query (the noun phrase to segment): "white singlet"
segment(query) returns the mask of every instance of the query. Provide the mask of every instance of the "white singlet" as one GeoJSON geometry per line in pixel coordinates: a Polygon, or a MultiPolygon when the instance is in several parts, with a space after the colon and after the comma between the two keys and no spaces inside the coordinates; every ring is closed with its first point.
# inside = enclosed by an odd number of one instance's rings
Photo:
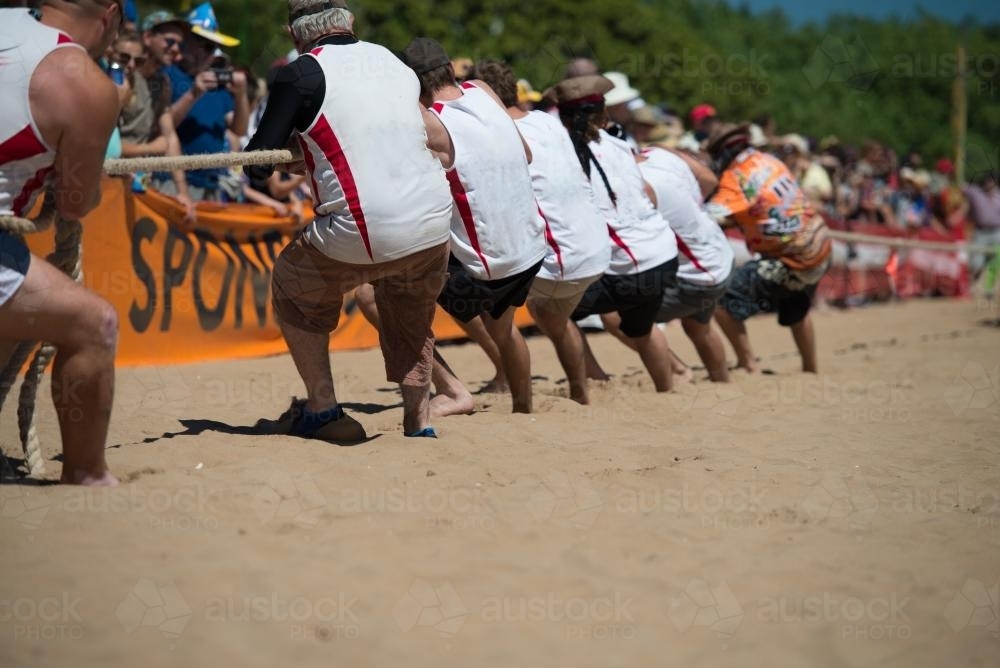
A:
{"type": "Polygon", "coordinates": [[[473,83],[462,83],[463,96],[455,100],[434,102],[433,108],[451,136],[455,151],[455,163],[447,174],[455,204],[452,221],[451,252],[474,277],[484,280],[498,280],[525,271],[543,259],[546,253],[545,224],[537,207],[522,142],[514,122],[496,100],[473,83]]]}
{"type": "Polygon", "coordinates": [[[515,122],[532,152],[532,162],[529,167],[536,201],[547,226],[548,251],[538,277],[554,281],[575,280],[600,275],[606,272],[610,262],[611,249],[608,240],[608,232],[604,217],[596,208],[590,183],[582,171],[571,140],[559,119],[541,111],[534,111],[515,122]]]}
{"type": "Polygon", "coordinates": [[[596,165],[591,164],[590,179],[596,202],[607,219],[612,251],[611,262],[608,273],[614,275],[625,275],[639,273],[659,266],[677,257],[677,242],[668,224],[645,194],[643,177],[628,144],[600,130],[599,141],[589,142],[591,150],[603,169],[617,198],[613,203],[596,165]]]}
{"type": "Polygon", "coordinates": [[[659,148],[646,148],[641,153],[647,159],[639,164],[640,171],[655,193],[659,211],[668,221],[677,238],[679,253],[678,278],[700,285],[711,286],[723,283],[731,272],[734,258],[733,251],[722,229],[706,212],[700,188],[694,174],[683,159],[666,150],[659,148]]]}
{"type": "Polygon", "coordinates": [[[324,102],[312,125],[299,137],[314,191],[316,218],[305,233],[312,245],[333,259],[350,264],[372,264],[397,259],[448,241],[452,209],[451,195],[441,165],[426,146],[426,132],[419,104],[419,83],[414,73],[386,48],[370,43],[360,42],[352,44],[319,46],[301,57],[313,57],[323,70],[326,90],[324,102]]]}

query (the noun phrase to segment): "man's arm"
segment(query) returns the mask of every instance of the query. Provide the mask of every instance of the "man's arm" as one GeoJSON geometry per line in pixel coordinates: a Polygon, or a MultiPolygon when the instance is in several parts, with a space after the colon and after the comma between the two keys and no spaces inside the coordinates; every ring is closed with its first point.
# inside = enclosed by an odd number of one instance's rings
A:
{"type": "Polygon", "coordinates": [[[56,148],[53,183],[57,208],[60,214],[71,219],[82,218],[99,204],[101,195],[100,182],[106,148],[120,112],[118,89],[86,53],[76,48],[62,48],[45,57],[32,78],[29,96],[31,112],[46,142],[56,148]]]}
{"type": "Polygon", "coordinates": [[[248,132],[249,118],[250,112],[247,91],[247,82],[245,73],[241,71],[237,71],[233,73],[232,83],[229,85],[228,89],[234,100],[234,109],[231,116],[228,120],[228,128],[238,137],[243,137],[248,132]]]}
{"type": "Polygon", "coordinates": [[[682,159],[689,166],[697,181],[703,198],[707,200],[716,190],[719,185],[719,179],[710,168],[686,152],[674,149],[667,149],[682,159]]]}
{"type": "MultiPolygon", "coordinates": [[[[325,96],[325,84],[323,72],[318,63],[312,57],[302,57],[283,67],[276,76],[274,84],[269,92],[267,105],[255,134],[244,151],[282,149],[286,147],[294,131],[307,129],[321,109],[325,96]]],[[[274,170],[274,165],[245,166],[244,172],[250,179],[255,188],[263,189],[274,170]]]]}
{"type": "Polygon", "coordinates": [[[217,80],[215,74],[209,69],[198,74],[194,79],[192,86],[186,91],[175,101],[171,105],[169,109],[175,126],[180,125],[190,112],[194,105],[203,93],[217,89],[217,80]]]}
{"type": "Polygon", "coordinates": [[[444,126],[437,115],[422,106],[418,101],[418,106],[422,113],[427,139],[427,147],[441,163],[445,169],[450,169],[454,163],[455,155],[454,146],[450,134],[444,126]]]}

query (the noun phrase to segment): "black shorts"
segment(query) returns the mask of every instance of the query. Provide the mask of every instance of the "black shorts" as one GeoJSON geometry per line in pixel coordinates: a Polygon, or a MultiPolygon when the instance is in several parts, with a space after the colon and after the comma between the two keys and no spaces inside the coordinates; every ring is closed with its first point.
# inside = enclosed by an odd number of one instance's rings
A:
{"type": "Polygon", "coordinates": [[[28,248],[18,237],[0,230],[0,305],[4,304],[12,298],[22,285],[29,269],[31,258],[28,248]]]}
{"type": "Polygon", "coordinates": [[[790,270],[778,260],[766,258],[751,261],[736,269],[733,273],[726,293],[719,302],[734,319],[742,321],[760,313],[777,313],[780,326],[790,327],[802,321],[810,311],[819,278],[810,277],[809,282],[803,282],[795,271],[790,270]]]}
{"type": "Polygon", "coordinates": [[[580,320],[591,315],[617,312],[621,318],[620,328],[625,335],[634,338],[646,336],[651,331],[662,303],[664,290],[674,283],[679,261],[675,258],[653,269],[629,275],[610,275],[606,274],[588,288],[576,310],[572,314],[571,319],[580,320]]]}
{"type": "Polygon", "coordinates": [[[482,280],[471,275],[453,254],[449,257],[447,281],[437,301],[447,313],[460,322],[466,323],[483,314],[488,314],[498,320],[508,308],[523,306],[527,298],[532,282],[543,264],[543,260],[526,270],[512,276],[492,281],[482,280]]]}

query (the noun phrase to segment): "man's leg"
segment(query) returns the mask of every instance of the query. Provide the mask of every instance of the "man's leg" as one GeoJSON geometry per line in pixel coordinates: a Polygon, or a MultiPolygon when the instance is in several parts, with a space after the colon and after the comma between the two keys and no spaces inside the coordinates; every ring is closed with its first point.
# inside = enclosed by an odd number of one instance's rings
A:
{"type": "Polygon", "coordinates": [[[62,438],[64,459],[61,479],[62,483],[99,486],[115,486],[117,481],[107,468],[104,453],[114,394],[114,364],[118,327],[117,314],[108,302],[74,282],[53,266],[33,256],[23,285],[0,309],[0,339],[8,342],[30,340],[49,341],[57,346],[52,375],[52,396],[56,409],[62,438]]]}
{"type": "Polygon", "coordinates": [[[670,392],[673,387],[673,375],[672,360],[668,344],[662,332],[654,325],[648,335],[633,338],[638,352],[653,381],[656,392],[670,392]]]}
{"type": "Polygon", "coordinates": [[[579,329],[568,319],[566,309],[560,307],[556,302],[538,303],[529,298],[527,305],[538,327],[553,343],[560,363],[567,377],[571,399],[583,405],[589,404],[589,396],[587,387],[586,366],[584,359],[584,341],[579,329]]]}
{"type": "Polygon", "coordinates": [[[715,382],[730,382],[731,378],[727,364],[724,346],[720,336],[711,327],[711,323],[702,323],[694,318],[683,318],[681,322],[685,332],[694,345],[702,362],[706,367],[711,379],[715,382]]]}
{"type": "Polygon", "coordinates": [[[637,352],[638,348],[634,339],[625,335],[620,329],[621,323],[621,316],[616,312],[610,312],[600,316],[606,331],[611,334],[617,339],[632,350],[637,352]]]}
{"type": "Polygon", "coordinates": [[[381,329],[378,309],[376,304],[374,287],[369,283],[365,283],[355,288],[355,300],[358,307],[367,321],[377,329],[381,329]]]}
{"type": "Polygon", "coordinates": [[[751,346],[745,322],[732,317],[720,303],[716,310],[715,317],[726,337],[730,342],[737,356],[737,366],[744,369],[750,373],[756,373],[757,367],[751,346]]]}
{"type": "Polygon", "coordinates": [[[335,443],[352,443],[364,440],[366,436],[363,426],[344,412],[340,406],[335,390],[329,352],[330,333],[338,324],[345,294],[367,279],[363,272],[328,258],[300,237],[285,247],[275,263],[272,281],[272,300],[274,314],[307,392],[307,399],[301,415],[295,415],[295,409],[290,414],[290,433],[309,438],[316,438],[335,443]]]}
{"type": "Polygon", "coordinates": [[[483,314],[483,323],[499,349],[503,368],[508,382],[512,398],[512,412],[517,413],[531,413],[532,407],[530,356],[526,342],[514,323],[515,307],[509,307],[498,320],[487,314],[483,314]]]}
{"type": "Polygon", "coordinates": [[[611,376],[605,372],[596,358],[585,334],[578,324],[574,322],[572,326],[576,328],[583,344],[584,360],[587,379],[605,382],[610,380],[611,376]]]}
{"type": "MultiPolygon", "coordinates": [[[[436,395],[428,401],[430,415],[434,417],[444,417],[454,415],[471,414],[475,408],[473,396],[455,374],[435,346],[433,355],[431,379],[436,395]]],[[[380,320],[373,287],[369,283],[358,287],[355,294],[359,308],[368,321],[376,327],[380,329],[380,320]]]]}
{"type": "Polygon", "coordinates": [[[401,261],[404,265],[399,275],[394,272],[372,284],[380,325],[380,342],[385,362],[388,380],[399,384],[404,406],[403,426],[405,435],[417,435],[430,427],[430,391],[435,343],[432,326],[437,306],[436,302],[446,278],[447,245],[422,251],[401,261]]]}
{"type": "Polygon", "coordinates": [[[487,382],[481,391],[491,393],[502,393],[508,391],[508,381],[505,371],[501,353],[495,341],[491,336],[484,321],[486,316],[475,318],[468,322],[463,322],[457,319],[455,321],[466,333],[471,340],[480,346],[495,367],[495,375],[493,379],[487,382]]]}
{"type": "Polygon", "coordinates": [[[432,372],[432,381],[436,394],[430,401],[430,412],[435,417],[441,417],[473,413],[475,408],[474,400],[471,394],[435,348],[432,372]]]}
{"type": "Polygon", "coordinates": [[[818,373],[818,366],[814,327],[810,316],[808,313],[802,320],[791,326],[791,328],[794,340],[802,359],[802,371],[806,373],[818,373]]]}
{"type": "MultiPolygon", "coordinates": [[[[634,339],[624,334],[620,329],[621,317],[617,312],[610,312],[612,313],[602,314],[601,318],[606,330],[631,350],[638,352],[638,345],[634,339]]],[[[680,377],[684,380],[689,382],[693,381],[693,372],[670,348],[669,355],[673,374],[680,377]]]]}
{"type": "Polygon", "coordinates": [[[279,325],[287,344],[294,363],[305,385],[308,396],[306,407],[309,411],[316,413],[338,407],[338,402],[334,386],[329,350],[330,335],[315,333],[299,329],[279,319],[279,325]]]}

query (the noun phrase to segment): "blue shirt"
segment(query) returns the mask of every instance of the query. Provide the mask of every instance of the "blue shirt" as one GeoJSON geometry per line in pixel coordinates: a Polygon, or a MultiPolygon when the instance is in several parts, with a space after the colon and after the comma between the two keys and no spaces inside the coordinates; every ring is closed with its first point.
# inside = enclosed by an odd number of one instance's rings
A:
{"type": "MultiPolygon", "coordinates": [[[[232,95],[227,90],[217,90],[203,93],[196,101],[183,121],[175,128],[185,155],[192,155],[225,152],[229,150],[226,133],[227,129],[226,115],[236,109],[232,95]]],[[[175,102],[194,86],[194,78],[173,64],[165,70],[171,85],[171,103],[175,102]]],[[[218,178],[228,170],[222,168],[215,169],[194,170],[186,172],[188,184],[195,187],[211,189],[218,189],[218,178]]]]}

